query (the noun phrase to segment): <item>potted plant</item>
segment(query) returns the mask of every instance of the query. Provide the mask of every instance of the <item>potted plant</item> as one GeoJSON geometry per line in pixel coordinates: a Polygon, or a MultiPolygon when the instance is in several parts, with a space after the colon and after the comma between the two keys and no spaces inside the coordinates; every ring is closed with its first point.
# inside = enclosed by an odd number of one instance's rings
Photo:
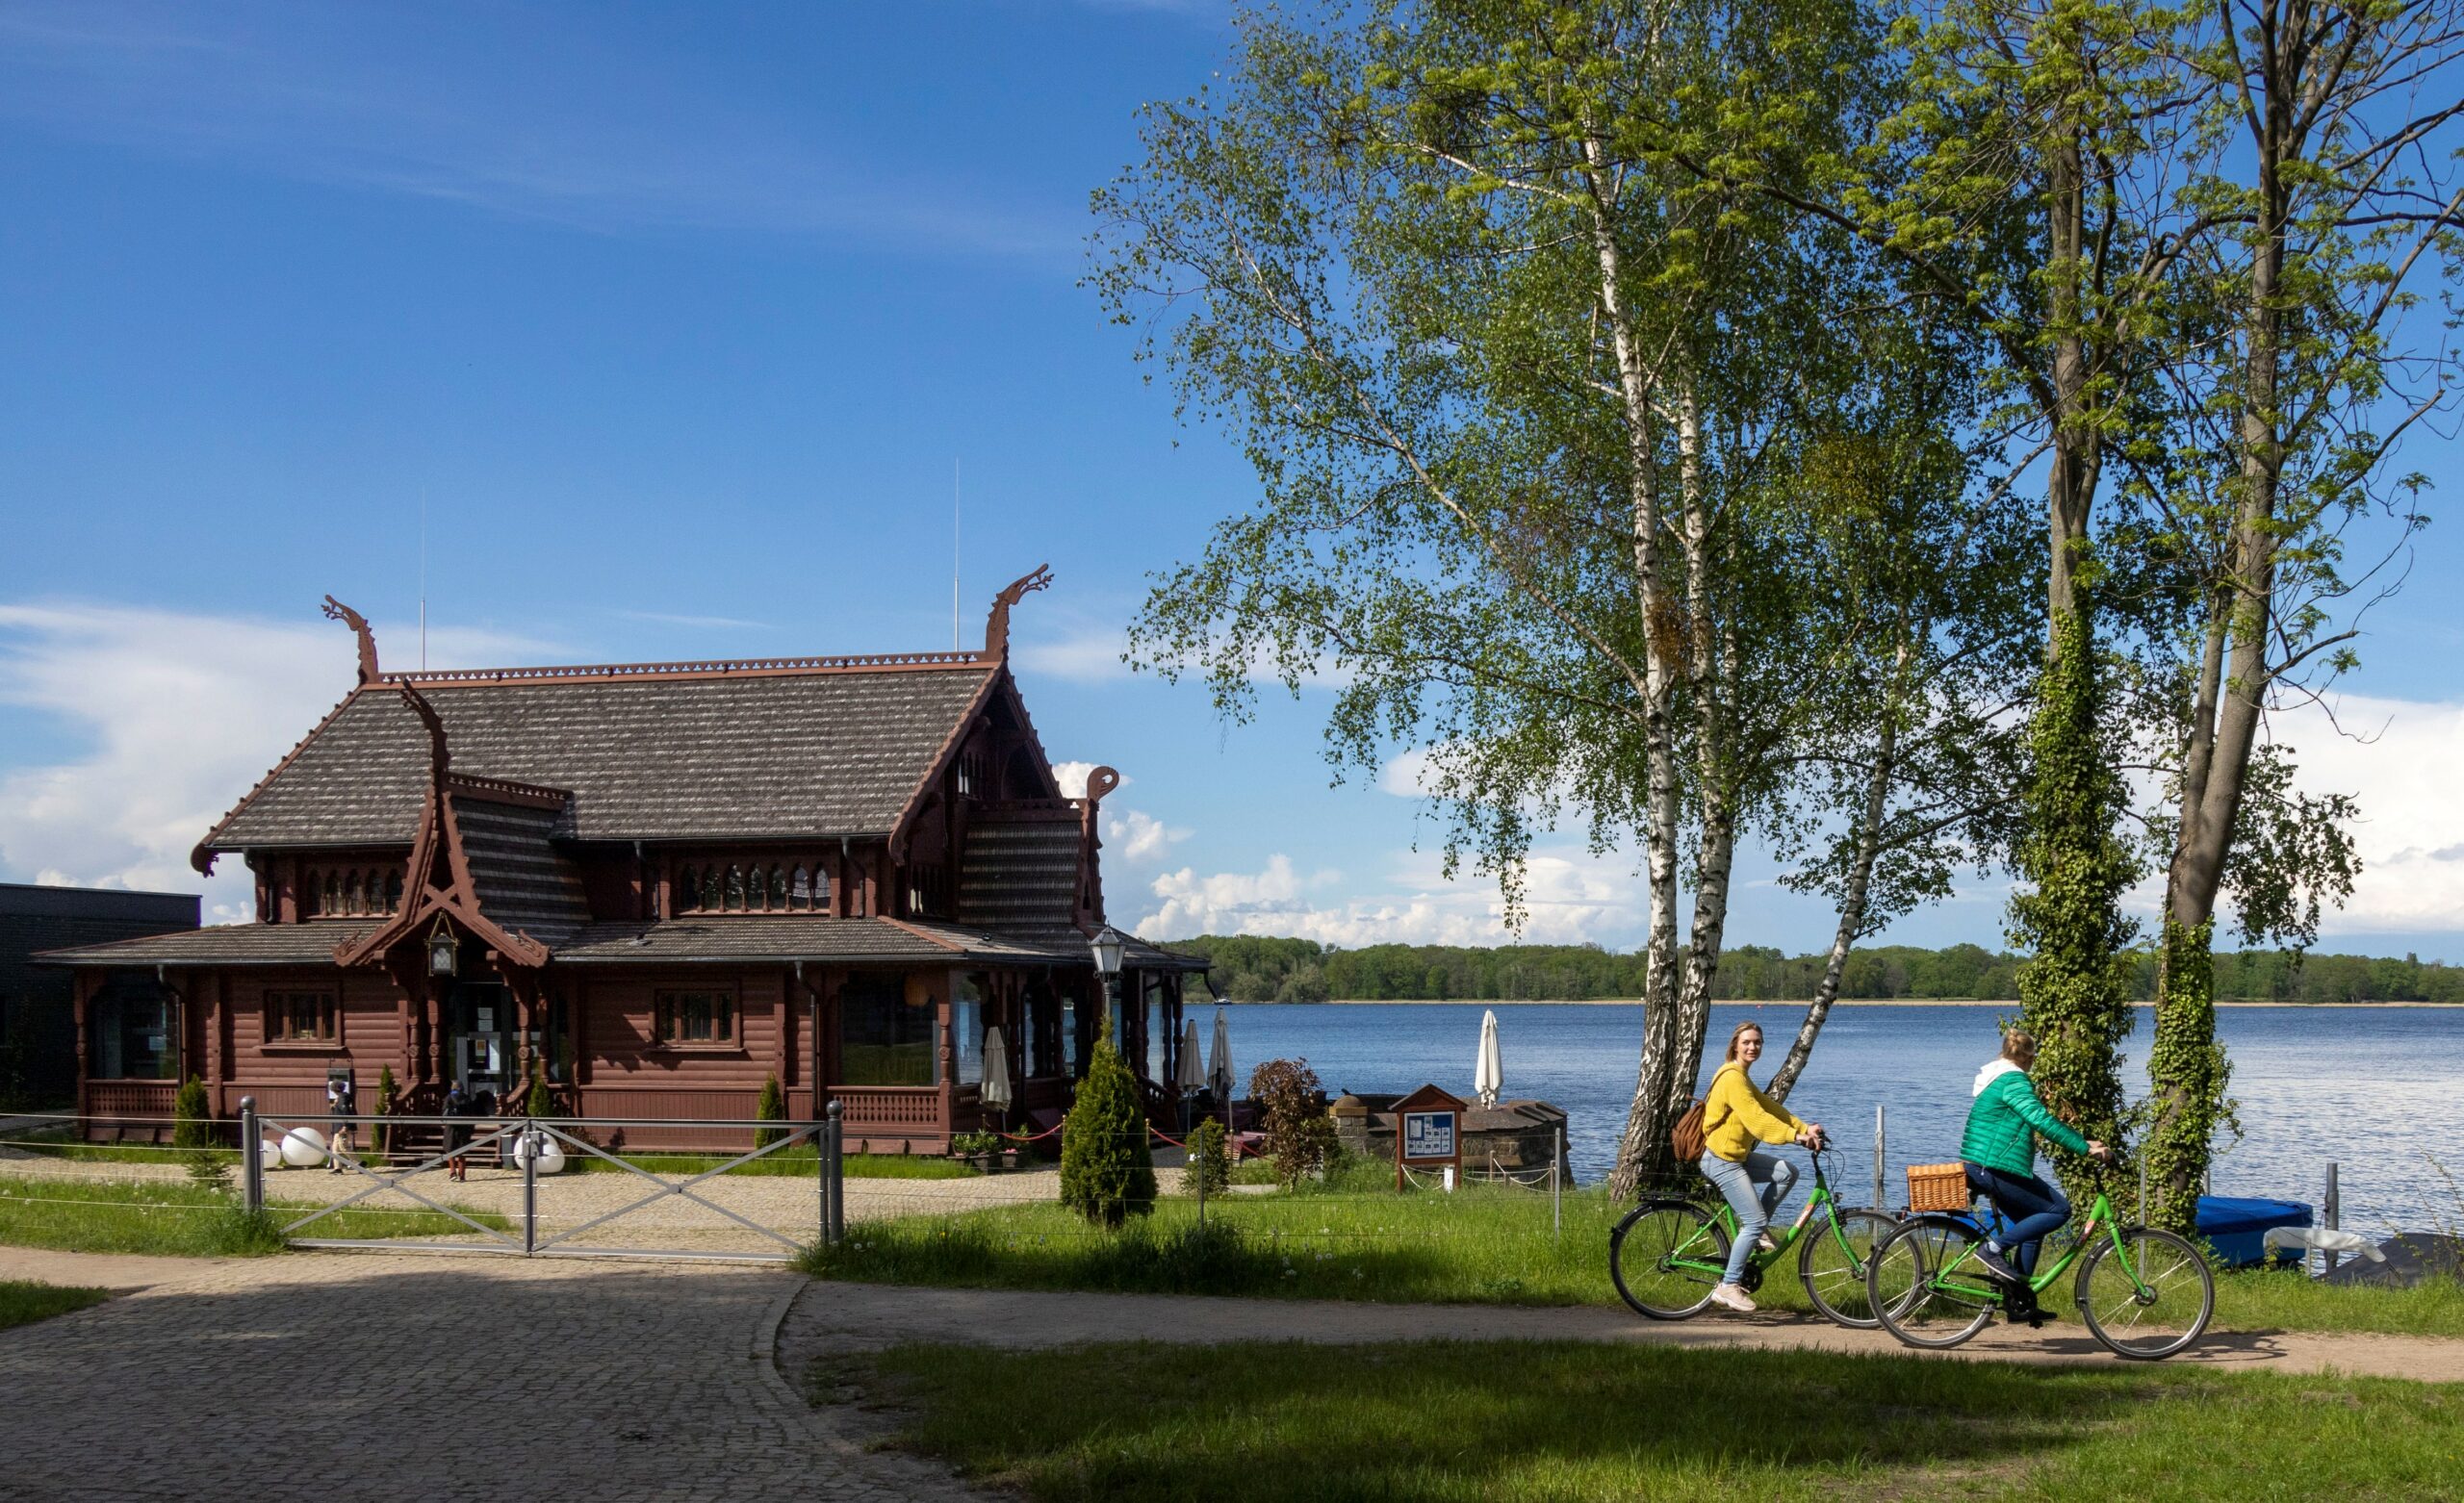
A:
{"type": "Polygon", "coordinates": [[[956,1134],[951,1140],[951,1154],[982,1171],[988,1172],[998,1165],[1003,1144],[998,1134],[979,1131],[956,1134]]]}

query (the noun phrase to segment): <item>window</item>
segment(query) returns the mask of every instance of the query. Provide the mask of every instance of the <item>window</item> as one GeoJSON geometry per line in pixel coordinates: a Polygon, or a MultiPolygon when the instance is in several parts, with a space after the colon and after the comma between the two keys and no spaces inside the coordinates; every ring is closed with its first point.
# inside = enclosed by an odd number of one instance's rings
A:
{"type": "Polygon", "coordinates": [[[985,1035],[982,998],[989,983],[988,976],[970,974],[960,979],[953,997],[953,1024],[956,1047],[957,1082],[962,1084],[980,1084],[983,1079],[985,1035]]]}
{"type": "Polygon", "coordinates": [[[179,1075],[174,1006],[170,995],[152,979],[115,978],[94,996],[91,1006],[92,1035],[90,1041],[94,1078],[114,1080],[175,1080],[179,1075]]]}
{"type": "Polygon", "coordinates": [[[686,866],[674,883],[674,907],[677,912],[691,912],[701,907],[700,879],[695,867],[686,866]]]}
{"type": "Polygon", "coordinates": [[[331,1045],[338,1042],[338,1011],[333,994],[321,992],[268,992],[264,1001],[265,1041],[269,1044],[331,1045]]]}
{"type": "Polygon", "coordinates": [[[657,1043],[670,1046],[699,1046],[731,1045],[735,1042],[735,1006],[732,994],[711,991],[664,991],[655,996],[655,1023],[657,1043]]]}
{"type": "Polygon", "coordinates": [[[841,993],[841,1083],[855,1085],[925,1086],[935,1084],[937,1002],[924,979],[860,975],[851,979],[841,993]]]}

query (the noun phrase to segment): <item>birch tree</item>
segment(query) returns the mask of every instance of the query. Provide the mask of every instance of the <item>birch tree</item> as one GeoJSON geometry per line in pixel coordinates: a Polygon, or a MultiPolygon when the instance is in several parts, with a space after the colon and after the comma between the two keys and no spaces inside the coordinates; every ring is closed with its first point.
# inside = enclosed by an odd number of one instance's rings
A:
{"type": "MultiPolygon", "coordinates": [[[[1324,669],[1340,683],[1327,734],[1337,770],[1372,771],[1396,745],[1419,747],[1446,827],[1447,873],[1465,860],[1501,883],[1510,923],[1524,916],[1523,864],[1536,832],[1573,820],[1599,853],[1634,840],[1647,884],[1645,1033],[1613,1183],[1620,1194],[1670,1169],[1666,1132],[1693,1089],[1740,839],[1821,827],[1798,802],[1860,790],[1838,823],[1854,830],[1875,767],[1892,794],[1911,755],[1868,758],[1864,781],[1810,777],[1811,737],[1852,747],[1841,726],[1868,702],[1843,686],[1877,651],[1901,671],[1934,640],[1831,573],[1847,528],[1807,525],[1800,482],[1868,428],[1847,403],[1869,319],[1841,316],[1863,296],[1845,236],[1801,223],[1765,196],[1713,185],[1667,150],[1768,163],[1844,147],[1875,74],[1854,12],[1818,3],[1735,13],[1715,5],[1570,5],[1504,1],[1342,14],[1313,30],[1250,16],[1229,95],[1149,110],[1143,164],[1098,198],[1097,290],[1168,366],[1188,415],[1237,431],[1262,482],[1258,507],[1219,524],[1203,556],[1162,578],[1133,634],[1134,661],[1207,674],[1223,713],[1245,715],[1260,676],[1294,687],[1324,669]]],[[[1919,843],[1876,835],[1850,873],[1919,843]]]]}

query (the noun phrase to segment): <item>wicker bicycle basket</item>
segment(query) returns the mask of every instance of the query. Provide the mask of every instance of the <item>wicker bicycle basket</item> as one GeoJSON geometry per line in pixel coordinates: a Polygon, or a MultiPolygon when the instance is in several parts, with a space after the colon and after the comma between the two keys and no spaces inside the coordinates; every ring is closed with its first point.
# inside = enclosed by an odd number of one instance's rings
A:
{"type": "Polygon", "coordinates": [[[1909,1206],[1912,1211],[1955,1211],[1966,1210],[1972,1201],[1963,1162],[1955,1162],[1908,1166],[1907,1172],[1909,1206]]]}

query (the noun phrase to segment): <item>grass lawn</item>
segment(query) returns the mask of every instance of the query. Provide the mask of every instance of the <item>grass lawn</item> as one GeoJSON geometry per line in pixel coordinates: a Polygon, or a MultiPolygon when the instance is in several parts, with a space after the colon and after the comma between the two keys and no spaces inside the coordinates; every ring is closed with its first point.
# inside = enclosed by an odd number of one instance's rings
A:
{"type": "Polygon", "coordinates": [[[2054,1367],[1831,1354],[1537,1343],[1439,1343],[1334,1349],[1281,1343],[1199,1347],[1125,1344],[1032,1353],[948,1346],[900,1346],[814,1374],[826,1397],[846,1387],[898,1407],[899,1445],[947,1459],[971,1477],[1017,1485],[1040,1503],[1159,1497],[1272,1503],[1344,1503],[1348,1500],[1531,1500],[2128,1497],[2136,1502],[2226,1498],[2451,1499],[2464,1469],[2464,1388],[2316,1376],[2222,1374],[2143,1366],[2054,1367]]]}
{"type": "MultiPolygon", "coordinates": [[[[1193,1199],[1169,1196],[1117,1234],[1102,1232],[1054,1203],[860,1224],[840,1246],[808,1248],[801,1265],[815,1276],[891,1284],[1509,1305],[1619,1305],[1606,1272],[1607,1233],[1622,1210],[1596,1187],[1565,1196],[1563,1236],[1553,1236],[1548,1196],[1527,1190],[1474,1185],[1449,1196],[1426,1191],[1397,1193],[1374,1166],[1355,1167],[1331,1184],[1265,1195],[1239,1194],[1209,1199],[1203,1234],[1193,1199]]],[[[2464,1286],[2450,1280],[2410,1290],[2330,1287],[2289,1272],[2219,1274],[2216,1329],[2345,1331],[2464,1337],[2464,1286]]],[[[1811,1313],[1791,1257],[1755,1296],[1764,1307],[1811,1313]]],[[[2048,1294],[2047,1309],[2068,1309],[2067,1283],[2048,1294]]]]}
{"type": "MultiPolygon", "coordinates": [[[[113,1183],[0,1177],[0,1243],[71,1251],[193,1256],[256,1256],[284,1250],[278,1228],[314,1204],[271,1199],[264,1215],[251,1217],[228,1196],[187,1182],[113,1183]]],[[[435,1211],[354,1208],[324,1218],[300,1235],[346,1239],[468,1235],[470,1228],[435,1211]]],[[[510,1222],[492,1213],[473,1211],[474,1220],[499,1230],[510,1230],[510,1222]]]]}
{"type": "Polygon", "coordinates": [[[0,1330],[34,1322],[100,1303],[108,1297],[108,1290],[92,1287],[52,1286],[29,1281],[0,1280],[0,1330]]]}
{"type": "Polygon", "coordinates": [[[195,1154],[204,1153],[217,1161],[237,1165],[241,1159],[237,1149],[220,1148],[190,1149],[154,1144],[84,1142],[58,1134],[12,1140],[8,1146],[35,1157],[80,1162],[116,1162],[182,1166],[195,1154]]]}
{"type": "MultiPolygon", "coordinates": [[[[958,1160],[930,1155],[844,1155],[844,1172],[848,1178],[928,1180],[952,1180],[977,1177],[979,1171],[958,1160]]],[[[816,1178],[818,1174],[818,1150],[810,1146],[797,1143],[728,1171],[732,1175],[816,1178]]],[[[667,1175],[706,1173],[738,1155],[630,1153],[618,1155],[635,1166],[667,1175]]],[[[593,1155],[569,1153],[567,1162],[583,1172],[623,1174],[624,1169],[593,1155]]]]}

